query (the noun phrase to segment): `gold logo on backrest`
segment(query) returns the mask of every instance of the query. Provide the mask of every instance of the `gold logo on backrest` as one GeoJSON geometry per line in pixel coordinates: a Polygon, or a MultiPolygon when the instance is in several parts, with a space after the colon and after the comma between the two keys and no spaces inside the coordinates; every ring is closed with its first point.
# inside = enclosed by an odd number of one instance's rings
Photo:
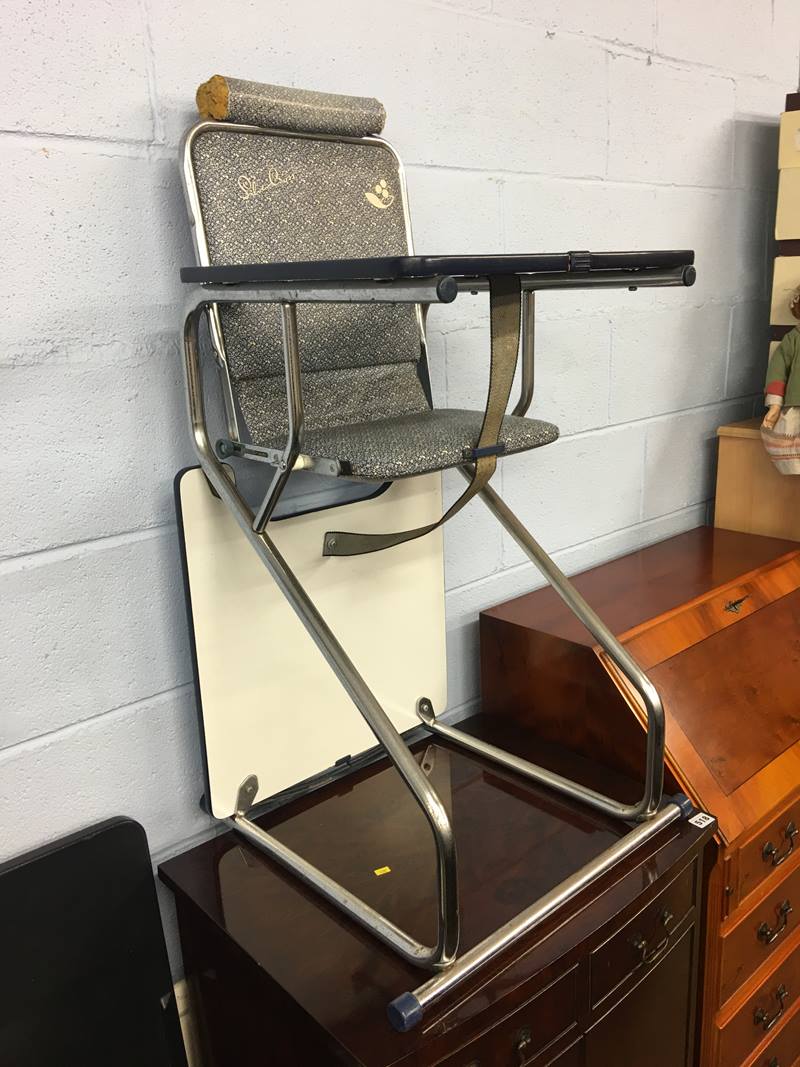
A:
{"type": "Polygon", "coordinates": [[[373,206],[380,209],[385,209],[391,206],[394,201],[394,195],[390,193],[385,179],[381,179],[375,185],[372,190],[366,191],[364,195],[368,202],[373,206]]]}
{"type": "Polygon", "coordinates": [[[280,171],[276,168],[270,167],[263,179],[253,175],[240,175],[237,180],[237,184],[240,190],[240,200],[249,200],[260,196],[274,187],[288,184],[294,181],[294,175],[280,171]]]}

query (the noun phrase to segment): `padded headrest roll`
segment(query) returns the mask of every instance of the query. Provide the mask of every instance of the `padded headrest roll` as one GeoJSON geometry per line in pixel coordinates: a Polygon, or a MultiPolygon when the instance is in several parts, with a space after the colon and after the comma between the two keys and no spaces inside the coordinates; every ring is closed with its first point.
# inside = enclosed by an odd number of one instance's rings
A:
{"type": "Polygon", "coordinates": [[[383,106],[377,99],[340,95],[292,88],[214,75],[198,88],[196,97],[199,114],[204,118],[301,132],[337,134],[356,137],[380,133],[387,117],[383,106]]]}

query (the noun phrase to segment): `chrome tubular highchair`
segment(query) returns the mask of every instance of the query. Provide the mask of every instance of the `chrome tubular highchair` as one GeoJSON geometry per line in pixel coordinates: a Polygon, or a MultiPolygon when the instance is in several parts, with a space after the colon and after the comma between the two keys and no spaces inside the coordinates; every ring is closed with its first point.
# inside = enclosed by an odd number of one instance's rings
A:
{"type": "MultiPolygon", "coordinates": [[[[183,174],[199,266],[183,269],[182,280],[193,284],[186,306],[184,337],[186,386],[194,445],[202,471],[418,803],[434,837],[438,866],[438,933],[434,945],[424,945],[256,824],[250,815],[260,789],[256,772],[242,777],[235,796],[214,808],[243,836],[410,962],[434,973],[413,992],[401,993],[388,1009],[394,1027],[407,1030],[460,982],[669,823],[692,813],[685,797],[663,802],[664,716],[658,694],[646,675],[488,483],[500,456],[547,445],[559,436],[555,425],[525,417],[534,391],[534,295],[540,290],[692,285],[694,256],[688,251],[413,257],[404,176],[400,160],[380,134],[385,115],[379,102],[215,77],[197,93],[202,115],[213,116],[190,129],[184,145],[183,174]],[[401,733],[279,549],[272,534],[276,506],[296,470],[380,487],[459,468],[469,486],[444,516],[400,533],[328,531],[319,542],[314,568],[342,566],[338,557],[378,555],[371,567],[436,529],[470,499],[478,496],[588,630],[638,696],[648,724],[642,799],[627,805],[474,738],[441,720],[429,694],[418,691],[415,713],[428,732],[474,752],[520,776],[633,825],[615,844],[489,937],[460,956],[455,840],[447,810],[401,733]],[[489,290],[491,322],[490,383],[486,412],[432,409],[423,324],[427,307],[489,290]],[[214,443],[207,425],[199,327],[206,321],[221,386],[226,433],[214,443]],[[272,473],[261,502],[250,503],[229,469],[239,460],[268,465],[272,473]],[[505,413],[521,348],[521,391],[511,416],[505,413]]],[[[375,493],[360,508],[378,504],[375,493]]]]}

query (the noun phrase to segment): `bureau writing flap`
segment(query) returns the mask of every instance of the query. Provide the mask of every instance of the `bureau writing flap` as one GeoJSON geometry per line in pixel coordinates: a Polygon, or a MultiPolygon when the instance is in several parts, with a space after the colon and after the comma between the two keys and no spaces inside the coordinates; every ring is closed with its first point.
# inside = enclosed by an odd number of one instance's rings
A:
{"type": "MultiPolygon", "coordinates": [[[[730,843],[746,825],[768,813],[777,800],[800,781],[800,555],[795,553],[681,606],[622,635],[623,642],[648,673],[661,695],[667,720],[668,762],[703,807],[718,815],[722,837],[730,843]]],[[[626,684],[598,649],[597,655],[641,721],[643,713],[626,684]]]]}

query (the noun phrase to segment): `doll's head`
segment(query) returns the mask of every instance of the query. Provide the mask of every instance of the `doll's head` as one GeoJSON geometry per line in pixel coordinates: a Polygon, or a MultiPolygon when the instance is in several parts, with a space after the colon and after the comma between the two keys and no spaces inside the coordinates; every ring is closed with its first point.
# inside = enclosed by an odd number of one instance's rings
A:
{"type": "Polygon", "coordinates": [[[789,307],[792,314],[796,319],[800,320],[800,286],[798,286],[793,293],[790,302],[789,307]]]}

